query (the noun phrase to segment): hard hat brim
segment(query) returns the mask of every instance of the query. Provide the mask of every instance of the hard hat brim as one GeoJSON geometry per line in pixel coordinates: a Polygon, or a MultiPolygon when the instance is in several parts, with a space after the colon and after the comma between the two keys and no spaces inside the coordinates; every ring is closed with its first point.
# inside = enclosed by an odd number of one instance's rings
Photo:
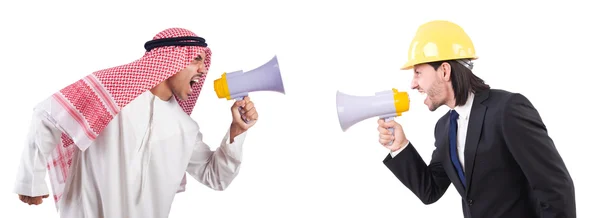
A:
{"type": "Polygon", "coordinates": [[[464,59],[477,60],[478,58],[478,56],[472,56],[474,57],[469,57],[453,59],[434,60],[423,62],[408,62],[403,65],[400,69],[401,70],[408,70],[413,69],[415,65],[423,64],[428,63],[443,61],[448,61],[453,60],[464,59]]]}

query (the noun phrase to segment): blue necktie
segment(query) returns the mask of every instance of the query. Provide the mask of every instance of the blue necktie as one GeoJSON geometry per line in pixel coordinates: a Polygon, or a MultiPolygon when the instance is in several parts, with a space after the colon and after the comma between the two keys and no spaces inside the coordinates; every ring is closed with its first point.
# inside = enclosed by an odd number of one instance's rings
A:
{"type": "Polygon", "coordinates": [[[466,187],[465,176],[458,158],[457,151],[457,119],[459,115],[458,114],[455,110],[451,110],[450,117],[449,139],[450,143],[450,150],[451,160],[453,164],[464,187],[466,187]]]}

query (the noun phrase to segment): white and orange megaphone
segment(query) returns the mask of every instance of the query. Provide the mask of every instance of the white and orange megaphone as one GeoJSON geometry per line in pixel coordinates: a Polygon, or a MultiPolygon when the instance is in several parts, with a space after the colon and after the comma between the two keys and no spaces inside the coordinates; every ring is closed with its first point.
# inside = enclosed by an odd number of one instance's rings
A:
{"type": "MultiPolygon", "coordinates": [[[[264,91],[271,91],[285,94],[285,90],[283,84],[278,61],[277,56],[274,56],[270,61],[255,69],[245,72],[241,70],[229,73],[222,73],[221,78],[214,80],[214,89],[218,98],[225,98],[229,100],[233,99],[237,100],[241,100],[251,92],[264,91]]],[[[248,122],[245,118],[241,118],[247,123],[248,122]]]]}
{"type": "MultiPolygon", "coordinates": [[[[410,100],[407,92],[399,92],[397,89],[393,88],[392,89],[375,93],[373,96],[356,96],[345,94],[339,91],[336,94],[336,100],[338,120],[341,128],[344,132],[353,125],[366,119],[378,116],[386,121],[392,120],[396,117],[409,110],[410,100]]],[[[389,130],[393,133],[393,128],[389,128],[389,130]]]]}

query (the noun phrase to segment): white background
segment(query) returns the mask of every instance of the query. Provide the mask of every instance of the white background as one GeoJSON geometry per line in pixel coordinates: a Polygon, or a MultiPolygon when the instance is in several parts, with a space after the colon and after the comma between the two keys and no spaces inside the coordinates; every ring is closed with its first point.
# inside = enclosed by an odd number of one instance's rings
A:
{"type": "MultiPolygon", "coordinates": [[[[575,182],[578,217],[596,217],[598,192],[597,184],[598,134],[597,101],[599,36],[597,32],[600,18],[591,3],[571,0],[563,3],[519,3],[479,1],[307,1],[157,1],[100,1],[92,2],[38,1],[3,1],[0,5],[0,62],[2,105],[0,113],[1,152],[0,209],[3,217],[57,217],[53,201],[49,198],[40,206],[22,204],[12,189],[33,106],[57,90],[94,71],[131,62],[144,54],[143,44],[165,28],[180,27],[189,29],[206,39],[213,52],[212,66],[193,117],[199,124],[210,146],[217,146],[231,121],[229,107],[234,102],[216,98],[212,81],[222,73],[256,68],[277,54],[287,93],[251,93],[260,115],[259,122],[251,129],[244,145],[244,158],[240,175],[225,192],[216,192],[201,185],[189,177],[187,192],[177,195],[173,203],[171,217],[462,217],[459,195],[452,185],[443,198],[433,205],[425,206],[381,163],[388,151],[379,145],[376,118],[366,120],[342,132],[337,121],[335,95],[336,90],[355,95],[368,95],[393,88],[408,90],[412,72],[398,70],[406,59],[408,46],[419,25],[434,19],[450,20],[462,26],[474,41],[480,59],[475,62],[474,72],[495,88],[523,93],[538,109],[575,182]]],[[[431,114],[422,103],[422,97],[411,91],[411,110],[396,121],[403,123],[407,135],[428,163],[432,155],[434,123],[448,109],[444,107],[431,114]]]]}

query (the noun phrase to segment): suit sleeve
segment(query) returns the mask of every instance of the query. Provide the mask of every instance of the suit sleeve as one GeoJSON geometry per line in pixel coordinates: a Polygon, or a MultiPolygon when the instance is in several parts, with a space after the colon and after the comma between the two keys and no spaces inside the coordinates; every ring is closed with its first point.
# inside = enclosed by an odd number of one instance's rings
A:
{"type": "MultiPolygon", "coordinates": [[[[427,165],[413,145],[410,142],[402,151],[393,157],[389,153],[383,162],[390,171],[409,189],[425,204],[430,204],[434,203],[440,199],[448,188],[451,183],[442,165],[443,155],[437,147],[433,152],[431,162],[427,165]]],[[[439,122],[436,125],[435,135],[436,135],[439,122]]]]}
{"type": "Polygon", "coordinates": [[[576,217],[576,213],[574,185],[571,177],[552,140],[549,136],[546,128],[538,112],[529,100],[521,94],[514,94],[507,104],[504,113],[502,128],[504,139],[512,155],[523,171],[529,182],[539,203],[540,210],[544,217],[560,218],[567,217],[576,217]]]}

